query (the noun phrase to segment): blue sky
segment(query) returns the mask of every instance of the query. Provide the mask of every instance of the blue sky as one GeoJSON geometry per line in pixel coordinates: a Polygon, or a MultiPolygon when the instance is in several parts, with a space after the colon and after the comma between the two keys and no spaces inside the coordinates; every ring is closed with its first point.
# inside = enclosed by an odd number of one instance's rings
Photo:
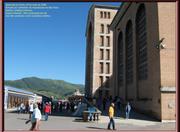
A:
{"type": "Polygon", "coordinates": [[[57,79],[79,84],[84,84],[85,80],[85,66],[86,46],[86,42],[85,33],[88,11],[92,4],[96,4],[111,5],[119,6],[121,3],[109,2],[75,2],[77,3],[68,2],[66,3],[61,2],[57,3],[46,3],[51,6],[56,6],[60,9],[52,10],[47,11],[52,16],[45,18],[17,18],[5,17],[5,25],[4,29],[5,33],[5,42],[4,44],[5,48],[4,50],[5,54],[4,58],[5,64],[4,68],[5,72],[5,80],[15,80],[20,79],[26,77],[30,77],[34,76],[42,78],[57,79]]]}

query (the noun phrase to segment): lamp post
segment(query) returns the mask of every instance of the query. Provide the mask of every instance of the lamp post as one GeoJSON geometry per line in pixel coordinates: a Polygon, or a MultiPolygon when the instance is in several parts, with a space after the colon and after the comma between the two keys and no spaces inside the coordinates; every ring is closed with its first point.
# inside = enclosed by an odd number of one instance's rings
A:
{"type": "Polygon", "coordinates": [[[160,50],[163,49],[165,49],[165,44],[163,42],[165,38],[161,38],[163,39],[159,40],[158,44],[156,44],[156,48],[160,50]]]}

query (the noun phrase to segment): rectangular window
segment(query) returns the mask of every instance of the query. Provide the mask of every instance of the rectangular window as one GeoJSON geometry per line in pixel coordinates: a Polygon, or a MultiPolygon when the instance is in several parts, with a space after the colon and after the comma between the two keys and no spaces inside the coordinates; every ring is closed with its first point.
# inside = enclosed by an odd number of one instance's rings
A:
{"type": "Polygon", "coordinates": [[[107,16],[107,13],[105,11],[104,13],[104,18],[108,17],[107,16]]]}
{"type": "Polygon", "coordinates": [[[100,18],[103,18],[103,12],[101,10],[100,14],[100,18]]]}
{"type": "Polygon", "coordinates": [[[108,12],[108,17],[110,20],[110,12],[108,12]]]}
{"type": "Polygon", "coordinates": [[[103,71],[103,64],[104,63],[100,62],[100,72],[102,75],[103,71]]]}
{"type": "Polygon", "coordinates": [[[108,79],[110,79],[107,75],[106,77],[106,87],[109,88],[110,86],[110,80],[108,79]]]}
{"type": "Polygon", "coordinates": [[[111,33],[110,32],[110,25],[108,23],[107,28],[107,34],[111,33]]]}
{"type": "Polygon", "coordinates": [[[99,79],[100,86],[104,85],[103,84],[103,76],[100,76],[99,79]]]}
{"type": "Polygon", "coordinates": [[[106,81],[109,81],[109,76],[106,76],[106,81]]]}
{"type": "Polygon", "coordinates": [[[110,50],[108,48],[106,51],[106,60],[110,60],[110,50]]]}
{"type": "Polygon", "coordinates": [[[110,72],[110,63],[106,63],[106,74],[109,74],[110,72]]]}
{"type": "Polygon", "coordinates": [[[103,60],[103,49],[100,49],[100,60],[103,60]]]}
{"type": "Polygon", "coordinates": [[[105,25],[101,24],[101,33],[104,33],[104,26],[105,25]]]}
{"type": "Polygon", "coordinates": [[[111,46],[110,45],[110,37],[108,36],[106,37],[107,43],[107,47],[111,46]]]}
{"type": "Polygon", "coordinates": [[[100,40],[101,46],[104,46],[104,36],[100,36],[100,40]]]}

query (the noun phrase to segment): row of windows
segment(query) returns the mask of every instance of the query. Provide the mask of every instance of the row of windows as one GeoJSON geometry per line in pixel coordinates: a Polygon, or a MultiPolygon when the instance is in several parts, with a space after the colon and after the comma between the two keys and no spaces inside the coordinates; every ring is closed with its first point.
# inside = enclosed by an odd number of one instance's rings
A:
{"type": "Polygon", "coordinates": [[[104,49],[100,49],[100,58],[99,58],[100,60],[104,60],[105,58],[106,60],[110,60],[110,50],[108,49],[105,50],[105,55],[104,55],[104,49]],[[105,55],[106,55],[106,56],[105,55]],[[105,56],[105,57],[104,56],[105,56]]]}
{"type": "MultiPolygon", "coordinates": [[[[146,26],[146,22],[145,7],[141,5],[137,13],[136,24],[136,43],[137,65],[137,70],[138,78],[139,80],[143,80],[147,79],[148,75],[148,71],[147,54],[147,39],[146,26]]],[[[133,50],[133,33],[132,22],[129,20],[127,24],[125,33],[126,35],[125,41],[126,55],[125,66],[126,64],[126,82],[127,84],[131,84],[133,81],[133,55],[134,57],[133,50]]],[[[118,85],[121,86],[123,85],[123,66],[124,68],[123,59],[123,36],[122,32],[120,32],[118,38],[118,79],[118,85]]]]}
{"type": "MultiPolygon", "coordinates": [[[[104,36],[100,36],[100,46],[104,46],[104,39],[105,37],[104,36]]],[[[106,46],[109,47],[110,45],[110,36],[106,36],[106,46]]]]}
{"type": "Polygon", "coordinates": [[[105,12],[101,11],[100,14],[100,18],[105,18],[106,20],[106,18],[110,19],[111,17],[111,16],[110,12],[105,12]]]}
{"type": "MultiPolygon", "coordinates": [[[[110,74],[110,63],[105,63],[105,72],[106,74],[110,74]]],[[[103,74],[104,72],[104,66],[103,62],[100,62],[100,74],[103,74]]]]}
{"type": "MultiPolygon", "coordinates": [[[[101,24],[100,29],[100,33],[105,33],[105,28],[104,24],[101,24]]],[[[107,24],[106,31],[107,34],[111,33],[110,32],[110,26],[111,25],[107,24]]]]}

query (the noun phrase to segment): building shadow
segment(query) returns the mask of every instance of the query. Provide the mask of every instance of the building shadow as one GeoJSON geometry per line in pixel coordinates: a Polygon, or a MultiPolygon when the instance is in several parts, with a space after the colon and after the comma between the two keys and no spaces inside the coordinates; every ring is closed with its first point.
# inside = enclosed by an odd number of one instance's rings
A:
{"type": "Polygon", "coordinates": [[[26,121],[30,119],[24,118],[16,118],[19,120],[26,120],[26,121]]]}
{"type": "MultiPolygon", "coordinates": [[[[68,117],[77,117],[79,116],[74,116],[73,113],[75,112],[67,112],[63,111],[65,112],[54,112],[51,114],[48,115],[51,116],[55,116],[68,117]]],[[[43,113],[43,115],[44,115],[44,114],[43,113]]]]}
{"type": "Polygon", "coordinates": [[[94,129],[103,130],[107,130],[107,129],[99,127],[87,127],[85,128],[94,129]]]}
{"type": "Polygon", "coordinates": [[[84,122],[82,118],[77,118],[72,121],[74,122],[84,122]]]}
{"type": "MultiPolygon", "coordinates": [[[[103,104],[103,98],[107,98],[112,96],[110,90],[111,88],[112,90],[111,86],[113,82],[112,77],[114,75],[111,75],[106,81],[102,83],[100,87],[98,87],[95,93],[95,94],[97,98],[96,97],[97,101],[99,100],[97,99],[101,98],[101,108],[98,108],[98,102],[97,102],[96,103],[95,107],[96,107],[103,113],[100,115],[107,116],[108,116],[108,110],[107,105],[105,110],[104,111],[103,104]],[[109,90],[107,89],[109,86],[109,90]],[[103,91],[104,93],[101,92],[103,91]]],[[[147,121],[151,121],[158,122],[160,121],[154,118],[153,117],[141,112],[141,111],[136,110],[133,106],[131,106],[130,119],[142,120],[147,121]]],[[[127,100],[120,97],[118,97],[120,100],[120,109],[117,113],[116,99],[114,99],[117,97],[113,97],[110,102],[113,102],[115,105],[115,118],[124,118],[125,120],[126,116],[125,109],[127,102],[130,102],[131,105],[131,100],[127,100]]]]}

